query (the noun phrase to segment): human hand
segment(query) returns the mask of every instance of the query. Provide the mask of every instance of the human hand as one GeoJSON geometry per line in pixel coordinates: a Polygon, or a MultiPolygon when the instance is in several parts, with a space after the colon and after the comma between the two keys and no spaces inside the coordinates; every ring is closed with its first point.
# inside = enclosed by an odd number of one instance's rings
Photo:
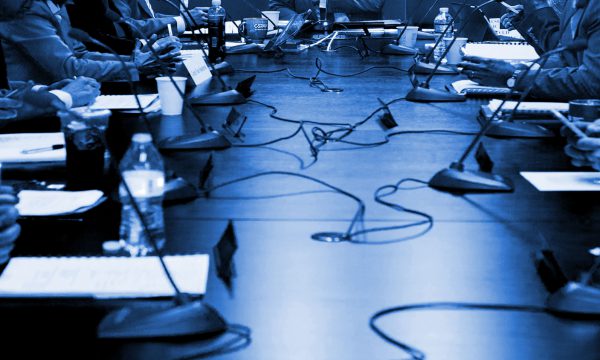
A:
{"type": "Polygon", "coordinates": [[[22,107],[22,102],[17,100],[5,97],[0,97],[0,121],[5,120],[11,120],[17,118],[17,110],[22,107]]]}
{"type": "Polygon", "coordinates": [[[465,56],[462,62],[457,65],[462,68],[462,73],[466,75],[469,79],[478,83],[481,85],[495,87],[507,87],[507,79],[511,78],[516,69],[516,67],[505,61],[489,59],[485,59],[471,56],[465,56]]]}
{"type": "Polygon", "coordinates": [[[15,196],[12,187],[0,186],[0,265],[8,261],[10,253],[13,249],[15,240],[17,239],[20,233],[20,225],[16,223],[19,216],[15,206],[18,202],[18,198],[15,196]]]}
{"type": "Polygon", "coordinates": [[[517,13],[510,11],[505,14],[501,17],[501,23],[502,27],[509,30],[513,30],[514,28],[514,21],[518,21],[523,15],[524,10],[524,6],[522,5],[516,5],[512,7],[519,12],[517,13]]]}
{"type": "Polygon", "coordinates": [[[568,144],[565,148],[565,154],[571,158],[571,163],[577,167],[582,167],[589,166],[600,171],[600,120],[596,120],[594,123],[582,122],[578,122],[574,124],[588,136],[584,138],[578,137],[573,131],[566,127],[562,128],[561,131],[562,135],[567,138],[568,144]]]}
{"type": "Polygon", "coordinates": [[[186,20],[186,22],[189,26],[206,27],[208,18],[207,16],[207,12],[204,8],[198,7],[194,7],[196,8],[190,9],[189,14],[185,11],[183,14],[186,20]],[[191,15],[191,19],[190,16],[188,16],[191,15]]]}
{"type": "Polygon", "coordinates": [[[63,83],[64,87],[58,89],[66,92],[70,94],[73,100],[73,106],[76,107],[91,105],[100,94],[100,85],[95,79],[84,77],[77,77],[76,79],[72,80],[63,83]]]}

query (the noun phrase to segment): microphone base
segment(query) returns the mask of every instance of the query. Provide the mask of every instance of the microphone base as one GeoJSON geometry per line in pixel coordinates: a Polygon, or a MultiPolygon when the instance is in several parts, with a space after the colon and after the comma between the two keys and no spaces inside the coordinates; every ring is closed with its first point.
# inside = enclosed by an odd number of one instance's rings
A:
{"type": "Polygon", "coordinates": [[[212,131],[207,133],[188,135],[176,136],[163,139],[158,142],[158,146],[160,150],[219,150],[226,149],[231,147],[231,142],[222,134],[216,131],[212,131]]]}
{"type": "Polygon", "coordinates": [[[258,44],[254,43],[247,43],[249,44],[238,45],[227,49],[226,52],[227,55],[244,54],[257,54],[263,52],[263,50],[258,44]]]}
{"type": "Polygon", "coordinates": [[[192,104],[205,106],[210,105],[236,105],[246,103],[247,99],[240,93],[236,90],[231,90],[223,92],[205,95],[196,96],[195,97],[193,93],[189,98],[189,102],[192,104]]]}
{"type": "Polygon", "coordinates": [[[410,90],[406,96],[406,100],[414,102],[464,102],[467,96],[459,94],[435,89],[419,87],[416,87],[410,90]]]}
{"type": "Polygon", "coordinates": [[[514,188],[510,179],[504,177],[499,175],[477,171],[459,170],[451,167],[440,171],[429,181],[428,185],[433,188],[444,191],[451,192],[465,193],[470,192],[512,192],[514,188]]]}
{"type": "Polygon", "coordinates": [[[394,44],[389,44],[385,46],[384,46],[382,50],[382,54],[389,55],[409,56],[413,56],[419,54],[420,52],[419,50],[414,48],[402,45],[394,44]]]}
{"type": "Polygon", "coordinates": [[[225,61],[213,65],[215,70],[218,75],[225,75],[234,73],[234,69],[232,65],[225,61]]]}
{"type": "MultiPolygon", "coordinates": [[[[414,67],[415,73],[425,75],[429,75],[434,71],[436,63],[426,63],[419,60],[414,67]]],[[[435,74],[440,75],[453,75],[458,74],[458,70],[454,68],[447,66],[441,65],[435,70],[435,74]]]]}
{"type": "Polygon", "coordinates": [[[579,283],[569,282],[568,284],[549,296],[546,302],[547,308],[552,312],[567,316],[600,318],[600,289],[595,287],[579,283]]]}
{"type": "Polygon", "coordinates": [[[109,313],[100,323],[98,329],[98,337],[104,339],[149,339],[183,337],[212,337],[227,331],[227,324],[218,312],[211,307],[199,301],[195,301],[180,305],[171,304],[167,307],[160,307],[155,304],[125,307],[109,313]]]}
{"type": "Polygon", "coordinates": [[[526,122],[520,122],[498,121],[491,125],[491,126],[486,133],[486,136],[500,138],[554,138],[556,135],[551,131],[539,125],[524,123],[526,122]]]}

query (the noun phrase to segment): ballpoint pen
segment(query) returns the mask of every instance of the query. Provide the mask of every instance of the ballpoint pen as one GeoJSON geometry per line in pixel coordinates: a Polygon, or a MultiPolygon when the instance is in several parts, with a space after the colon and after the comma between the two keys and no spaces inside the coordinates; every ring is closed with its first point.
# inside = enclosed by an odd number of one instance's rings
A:
{"type": "Polygon", "coordinates": [[[20,152],[23,154],[32,154],[41,152],[52,151],[61,149],[65,148],[65,144],[56,144],[51,146],[40,148],[29,149],[23,150],[20,152]]]}

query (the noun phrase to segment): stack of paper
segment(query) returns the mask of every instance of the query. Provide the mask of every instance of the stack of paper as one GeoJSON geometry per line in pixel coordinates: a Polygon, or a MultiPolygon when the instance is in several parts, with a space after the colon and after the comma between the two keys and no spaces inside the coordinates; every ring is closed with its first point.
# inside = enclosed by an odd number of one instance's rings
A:
{"type": "Polygon", "coordinates": [[[531,45],[520,43],[468,43],[463,49],[464,56],[472,56],[484,58],[509,61],[522,62],[537,60],[539,56],[531,45]]]}
{"type": "MultiPolygon", "coordinates": [[[[545,114],[551,114],[551,110],[556,110],[560,112],[569,112],[569,103],[547,102],[522,102],[518,108],[518,113],[545,114]]],[[[495,112],[502,103],[502,100],[495,99],[490,101],[489,105],[488,105],[491,111],[495,112]]],[[[517,102],[515,101],[507,101],[503,106],[503,110],[507,111],[511,111],[515,109],[517,102]]]]}
{"type": "MultiPolygon", "coordinates": [[[[171,296],[175,293],[166,277],[157,257],[117,257],[61,258],[17,258],[10,260],[0,279],[0,296],[9,297],[75,297],[114,298],[131,298],[171,296]]],[[[166,256],[165,261],[176,283],[182,292],[197,295],[205,294],[209,268],[209,255],[188,255],[186,256],[166,256]]]]}
{"type": "Polygon", "coordinates": [[[521,175],[540,191],[563,191],[600,191],[600,172],[521,172],[521,175]]]}
{"type": "Polygon", "coordinates": [[[0,162],[13,163],[50,162],[62,162],[66,161],[66,151],[64,148],[65,143],[63,133],[28,133],[6,134],[0,135],[0,162]],[[63,147],[55,150],[51,150],[54,145],[58,147],[63,147]],[[32,152],[30,150],[37,150],[32,152]]]}
{"type": "MultiPolygon", "coordinates": [[[[96,102],[89,108],[94,109],[127,110],[140,110],[135,95],[102,95],[97,97],[96,102]]],[[[158,94],[140,94],[138,97],[142,107],[146,112],[150,106],[157,104],[158,99],[158,94]]]]}
{"type": "Polygon", "coordinates": [[[73,214],[84,212],[96,206],[105,200],[104,195],[101,191],[97,190],[81,191],[72,192],[66,191],[50,191],[24,190],[18,193],[19,202],[16,206],[21,216],[52,216],[73,214]]]}

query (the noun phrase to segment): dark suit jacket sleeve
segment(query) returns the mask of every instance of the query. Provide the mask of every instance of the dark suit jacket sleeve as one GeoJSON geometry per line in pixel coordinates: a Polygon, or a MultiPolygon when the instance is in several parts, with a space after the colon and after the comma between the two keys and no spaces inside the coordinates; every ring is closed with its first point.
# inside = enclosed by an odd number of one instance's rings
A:
{"type": "Polygon", "coordinates": [[[554,10],[550,7],[546,7],[537,10],[532,14],[523,18],[521,21],[513,21],[514,26],[524,38],[540,52],[544,53],[556,48],[558,44],[560,35],[560,19],[554,10]]]}
{"type": "MultiPolygon", "coordinates": [[[[100,61],[83,58],[79,58],[61,37],[51,19],[53,15],[42,7],[35,6],[39,2],[34,2],[30,12],[18,20],[0,23],[0,33],[5,40],[13,44],[17,50],[47,72],[54,79],[58,80],[78,76],[85,76],[93,78],[99,81],[108,81],[127,80],[127,74],[123,72],[122,65],[119,61],[100,61]]],[[[140,77],[132,63],[127,63],[129,69],[134,78],[140,77]]]]}
{"type": "MultiPolygon", "coordinates": [[[[118,11],[119,15],[135,25],[135,27],[141,31],[145,36],[149,37],[153,34],[165,32],[170,23],[174,32],[177,32],[177,22],[174,17],[167,17],[147,18],[137,11],[137,4],[135,1],[121,0],[112,0],[114,8],[118,11]]],[[[136,38],[137,31],[132,28],[132,33],[136,38]]]]}
{"type": "MultiPolygon", "coordinates": [[[[566,64],[566,61],[562,61],[563,66],[545,70],[542,70],[531,92],[532,97],[548,100],[563,101],[568,101],[577,99],[600,98],[600,18],[598,15],[600,12],[600,1],[592,1],[586,17],[582,21],[582,32],[581,37],[588,40],[587,49],[580,53],[570,57],[577,58],[578,66],[566,64]]],[[[531,80],[524,79],[523,84],[531,84],[531,80]]]]}
{"type": "Polygon", "coordinates": [[[274,11],[280,11],[280,18],[284,20],[288,20],[292,18],[297,13],[295,5],[295,0],[269,0],[269,8],[274,11]]]}

